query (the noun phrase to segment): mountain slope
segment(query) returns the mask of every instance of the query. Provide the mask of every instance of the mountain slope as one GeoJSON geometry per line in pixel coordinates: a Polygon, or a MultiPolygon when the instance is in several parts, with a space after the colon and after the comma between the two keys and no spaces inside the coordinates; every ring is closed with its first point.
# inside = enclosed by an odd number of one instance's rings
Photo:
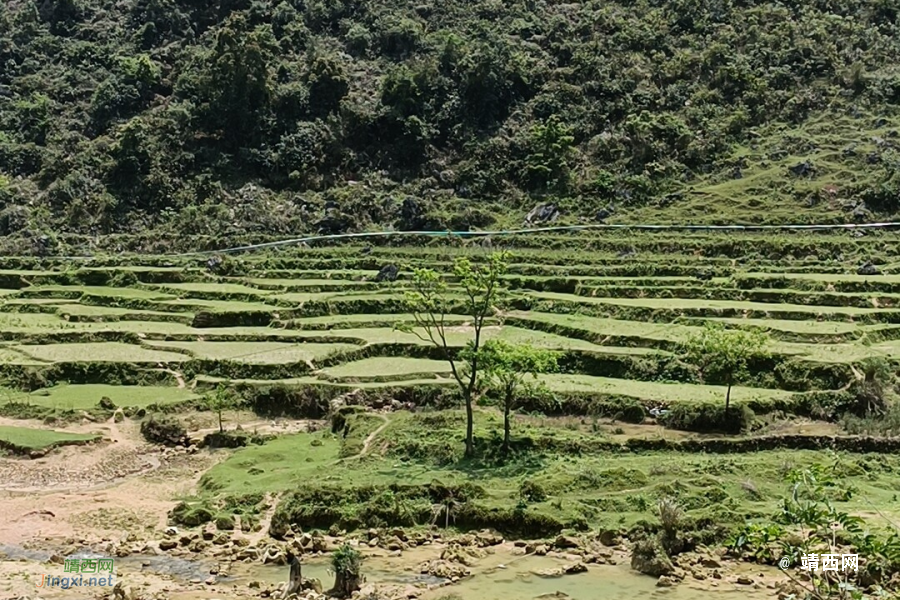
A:
{"type": "Polygon", "coordinates": [[[217,236],[241,232],[276,235],[309,231],[338,232],[378,227],[425,229],[518,225],[535,203],[552,202],[562,209],[562,221],[593,220],[599,210],[614,209],[613,220],[668,222],[771,222],[867,220],[894,214],[900,202],[900,68],[900,26],[894,1],[760,2],[729,0],[542,2],[462,1],[258,0],[11,0],[0,7],[0,234],[52,243],[55,234],[168,233],[217,236]]]}

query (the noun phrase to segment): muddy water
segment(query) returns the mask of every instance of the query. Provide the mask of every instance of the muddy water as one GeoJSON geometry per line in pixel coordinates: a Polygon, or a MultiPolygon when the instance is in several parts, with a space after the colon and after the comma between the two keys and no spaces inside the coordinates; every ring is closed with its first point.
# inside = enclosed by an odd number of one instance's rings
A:
{"type": "MultiPolygon", "coordinates": [[[[656,579],[633,571],[624,561],[618,565],[591,565],[586,573],[550,578],[538,576],[533,573],[569,564],[573,561],[547,556],[516,556],[502,551],[481,559],[472,569],[472,576],[454,584],[439,578],[415,573],[414,568],[419,562],[411,551],[400,557],[367,557],[362,566],[368,583],[418,586],[432,588],[419,595],[424,600],[433,600],[454,594],[465,600],[527,600],[564,594],[575,600],[635,599],[650,600],[696,600],[699,596],[711,600],[761,600],[775,597],[774,591],[762,587],[746,586],[717,580],[699,581],[687,580],[672,588],[656,588],[656,579]]],[[[262,565],[235,565],[232,576],[240,583],[256,580],[276,584],[287,580],[288,568],[262,565]]],[[[303,563],[303,577],[320,579],[326,590],[334,580],[326,559],[313,559],[303,563]]],[[[737,571],[757,579],[761,570],[758,566],[742,565],[737,571]]],[[[769,569],[765,574],[777,576],[777,570],[769,569]]]]}
{"type": "MultiPolygon", "coordinates": [[[[368,583],[396,586],[417,586],[422,600],[435,600],[453,593],[464,600],[530,600],[543,597],[550,598],[564,594],[573,600],[637,599],[648,600],[695,600],[699,597],[710,600],[761,600],[775,597],[775,592],[759,585],[745,586],[722,580],[697,581],[689,579],[671,588],[657,588],[655,579],[632,571],[625,560],[616,565],[590,565],[587,572],[553,578],[537,576],[535,572],[562,566],[573,561],[551,556],[517,556],[505,551],[499,551],[482,558],[471,568],[472,576],[454,584],[440,578],[416,573],[416,566],[424,560],[435,558],[439,549],[422,547],[399,556],[367,556],[362,565],[368,583]]],[[[162,555],[116,558],[116,565],[121,577],[136,571],[155,574],[177,581],[198,583],[209,576],[210,561],[197,561],[162,555]]],[[[287,581],[289,567],[257,564],[233,563],[228,577],[218,579],[220,583],[241,588],[253,580],[275,585],[287,581]]],[[[333,583],[333,576],[327,556],[304,560],[303,577],[319,579],[326,589],[333,583]]],[[[46,561],[50,553],[0,545],[0,549],[11,559],[46,561]]],[[[758,581],[761,572],[770,578],[779,576],[777,570],[742,564],[729,577],[742,573],[758,581]]],[[[72,556],[87,557],[95,555],[85,552],[72,556]]]]}

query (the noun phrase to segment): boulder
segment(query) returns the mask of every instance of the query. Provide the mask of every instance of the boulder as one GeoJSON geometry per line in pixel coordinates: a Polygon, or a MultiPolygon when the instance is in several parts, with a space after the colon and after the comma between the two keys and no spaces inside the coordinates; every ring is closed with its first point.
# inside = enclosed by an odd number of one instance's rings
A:
{"type": "Polygon", "coordinates": [[[871,261],[867,261],[857,269],[857,274],[862,275],[879,275],[880,271],[871,261]]]}
{"type": "Polygon", "coordinates": [[[178,546],[178,541],[171,539],[167,539],[165,540],[161,540],[158,545],[159,549],[165,551],[172,550],[178,546]]]}
{"type": "Polygon", "coordinates": [[[446,579],[458,579],[466,577],[470,574],[470,570],[462,565],[445,560],[438,559],[422,563],[419,567],[419,572],[423,574],[429,575],[446,579]]]}
{"type": "Polygon", "coordinates": [[[553,544],[554,547],[558,549],[570,549],[579,548],[581,544],[579,539],[573,536],[560,535],[556,539],[553,544]]]}
{"type": "Polygon", "coordinates": [[[635,544],[632,550],[631,567],[638,572],[656,577],[667,575],[671,575],[674,571],[674,566],[658,541],[654,539],[647,539],[639,541],[635,544]]]}
{"type": "Polygon", "coordinates": [[[558,219],[560,215],[559,209],[555,204],[550,203],[546,204],[541,204],[537,205],[525,216],[525,225],[538,224],[552,222],[558,219]]]}
{"type": "Polygon", "coordinates": [[[376,275],[374,280],[377,282],[394,282],[398,277],[400,268],[393,264],[389,264],[382,267],[376,275]]]}
{"type": "Polygon", "coordinates": [[[658,587],[671,587],[677,584],[679,582],[674,578],[663,575],[658,578],[656,585],[658,587]]]}
{"type": "Polygon", "coordinates": [[[601,544],[608,547],[612,547],[618,545],[620,541],[619,537],[616,531],[612,530],[604,530],[599,533],[598,538],[601,544]]]}

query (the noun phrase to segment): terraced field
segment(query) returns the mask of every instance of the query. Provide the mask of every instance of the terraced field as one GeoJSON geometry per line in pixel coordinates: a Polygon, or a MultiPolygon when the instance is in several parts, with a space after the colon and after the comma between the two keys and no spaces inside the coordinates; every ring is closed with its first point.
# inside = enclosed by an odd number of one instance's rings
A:
{"type": "MultiPolygon", "coordinates": [[[[204,386],[212,380],[239,380],[259,386],[273,384],[345,387],[353,382],[408,387],[427,380],[429,385],[448,382],[447,364],[418,335],[397,328],[413,322],[402,296],[410,284],[410,269],[419,265],[448,270],[454,256],[470,251],[433,248],[375,250],[364,255],[358,247],[311,251],[279,258],[247,256],[233,274],[219,275],[197,265],[156,266],[153,259],[125,266],[90,264],[77,268],[51,261],[0,272],[3,289],[0,298],[0,362],[12,387],[39,374],[51,391],[60,385],[137,384],[204,386]],[[398,281],[378,283],[376,266],[392,263],[401,265],[398,281]]],[[[900,360],[900,308],[900,273],[859,275],[851,263],[807,259],[784,262],[744,256],[738,261],[703,255],[722,243],[720,239],[698,236],[676,255],[657,252],[670,241],[642,239],[656,251],[619,258],[609,246],[605,252],[572,254],[561,251],[516,250],[505,280],[511,291],[485,336],[557,350],[565,356],[563,372],[543,377],[551,389],[563,395],[602,399],[631,397],[660,404],[713,401],[723,390],[669,369],[683,342],[711,321],[733,328],[759,329],[769,333],[772,363],[741,381],[734,400],[765,406],[774,397],[785,403],[798,393],[835,391],[851,382],[851,365],[870,357],[900,360]]],[[[461,348],[470,337],[465,314],[455,314],[448,343],[461,348]]],[[[51,393],[57,406],[68,402],[57,392],[51,393]]],[[[599,243],[624,245],[622,239],[599,243]]]]}
{"type": "MultiPolygon", "coordinates": [[[[205,259],[95,259],[76,266],[61,260],[9,259],[0,276],[0,445],[13,452],[43,454],[60,445],[87,443],[99,435],[124,444],[110,478],[129,477],[160,464],[126,433],[165,415],[185,422],[196,439],[235,434],[243,447],[224,457],[211,453],[167,499],[167,518],[182,528],[239,516],[278,539],[292,527],[347,533],[374,527],[425,526],[444,510],[444,527],[450,527],[452,505],[458,529],[494,528],[514,537],[556,536],[561,531],[612,528],[623,535],[657,517],[656,502],[673,499],[710,543],[721,543],[729,530],[769,518],[799,471],[840,474],[833,495],[842,510],[865,515],[873,504],[889,516],[900,481],[896,460],[894,392],[900,355],[900,249],[888,235],[738,236],[609,235],[578,239],[579,250],[569,250],[565,239],[535,236],[512,248],[501,294],[480,338],[553,351],[558,368],[540,375],[517,397],[509,448],[502,451],[504,424],[497,394],[480,394],[473,412],[477,453],[463,456],[465,419],[447,354],[455,355],[470,343],[475,332],[451,264],[460,256],[483,261],[489,252],[480,246],[333,247],[226,258],[219,266],[205,259]],[[706,374],[687,356],[684,345],[712,324],[765,334],[764,352],[731,382],[706,374]],[[433,268],[448,285],[447,350],[435,346],[417,324],[408,301],[415,268],[433,268]],[[727,390],[737,427],[723,427],[709,415],[722,410],[727,390]],[[221,433],[216,402],[223,390],[230,396],[221,433]],[[886,400],[887,413],[867,413],[874,396],[886,400]],[[381,281],[380,268],[399,266],[397,279],[381,281]]],[[[91,452],[88,446],[58,452],[91,452]]]]}

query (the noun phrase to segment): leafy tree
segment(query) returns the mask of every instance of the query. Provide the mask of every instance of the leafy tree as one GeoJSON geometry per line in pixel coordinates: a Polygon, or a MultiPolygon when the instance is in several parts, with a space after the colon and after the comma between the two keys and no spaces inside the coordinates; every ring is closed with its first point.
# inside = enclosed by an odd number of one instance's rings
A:
{"type": "Polygon", "coordinates": [[[717,324],[708,324],[705,328],[687,340],[684,345],[686,358],[700,369],[701,378],[705,381],[711,378],[723,381],[727,386],[725,411],[729,411],[731,389],[734,383],[746,375],[749,362],[753,360],[767,357],[768,335],[758,330],[751,331],[736,329],[729,329],[717,324]]]}
{"type": "Polygon", "coordinates": [[[452,375],[458,386],[465,405],[467,421],[465,456],[471,458],[474,454],[474,423],[473,404],[477,393],[481,366],[481,352],[485,322],[495,313],[495,309],[504,292],[501,278],[507,272],[508,258],[507,252],[493,252],[480,264],[475,264],[468,258],[456,258],[452,271],[458,286],[452,289],[440,274],[429,268],[414,269],[412,291],[406,293],[406,301],[413,315],[417,329],[408,326],[400,328],[414,334],[438,348],[449,363],[452,375]],[[446,316],[453,312],[461,312],[471,318],[470,326],[473,336],[464,352],[458,354],[451,346],[449,338],[450,331],[457,328],[455,322],[448,322],[446,316]]]}
{"type": "Polygon", "coordinates": [[[534,391],[537,387],[537,374],[554,371],[557,366],[557,355],[550,351],[526,345],[516,345],[500,340],[488,340],[481,350],[480,362],[484,371],[487,386],[494,389],[501,395],[504,414],[504,433],[503,450],[508,454],[510,445],[510,414],[516,407],[517,401],[523,391],[534,391]]]}
{"type": "Polygon", "coordinates": [[[525,170],[525,179],[534,188],[541,190],[552,190],[564,192],[568,186],[569,172],[568,159],[572,151],[572,146],[575,138],[571,135],[572,129],[563,124],[558,116],[553,115],[544,122],[536,125],[532,128],[529,144],[529,153],[526,159],[525,170]]]}
{"type": "Polygon", "coordinates": [[[220,384],[212,391],[204,396],[204,402],[207,408],[217,414],[218,424],[220,433],[224,432],[222,411],[232,408],[236,406],[236,399],[230,390],[224,384],[220,384]]]}

